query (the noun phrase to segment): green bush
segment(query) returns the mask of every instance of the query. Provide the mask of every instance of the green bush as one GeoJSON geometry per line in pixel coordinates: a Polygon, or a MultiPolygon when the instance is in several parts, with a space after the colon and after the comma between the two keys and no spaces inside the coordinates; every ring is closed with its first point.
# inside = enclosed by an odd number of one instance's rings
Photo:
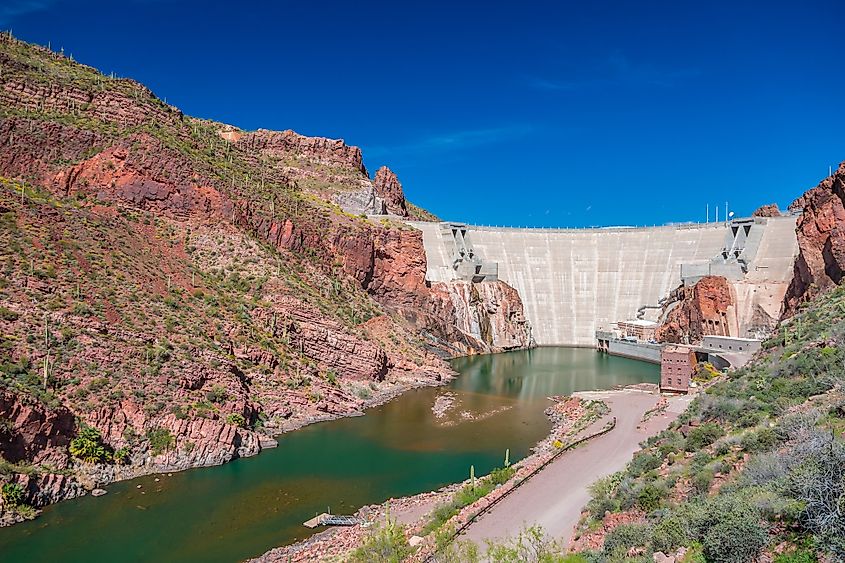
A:
{"type": "Polygon", "coordinates": [[[616,473],[597,480],[589,487],[592,497],[588,504],[589,511],[597,518],[602,518],[606,512],[614,512],[620,509],[619,501],[616,498],[616,491],[622,479],[622,473],[616,473]]]}
{"type": "Polygon", "coordinates": [[[115,451],[113,455],[113,459],[115,463],[122,464],[126,462],[128,458],[130,451],[128,447],[122,447],[115,451]]]}
{"type": "Polygon", "coordinates": [[[147,438],[150,444],[150,448],[152,455],[156,456],[169,449],[173,445],[175,440],[169,429],[156,427],[147,431],[147,438]]]}
{"type": "Polygon", "coordinates": [[[505,483],[514,475],[515,469],[511,466],[506,467],[494,469],[490,474],[490,480],[493,485],[500,485],[505,483]]]}
{"type": "Polygon", "coordinates": [[[223,386],[215,384],[206,394],[206,398],[209,402],[219,404],[224,402],[228,399],[229,395],[227,390],[223,386]]]}
{"type": "Polygon", "coordinates": [[[231,425],[242,427],[244,427],[246,422],[245,418],[241,414],[237,413],[230,413],[226,418],[226,422],[231,425]]]}
{"type": "Polygon", "coordinates": [[[110,456],[108,451],[102,443],[100,432],[94,428],[87,426],[82,426],[77,436],[71,440],[69,448],[71,455],[88,463],[99,463],[108,461],[110,456]]]}
{"type": "Polygon", "coordinates": [[[5,307],[0,306],[0,319],[8,321],[14,321],[19,318],[19,314],[5,307]]]}
{"type": "Polygon", "coordinates": [[[660,507],[664,496],[664,492],[659,486],[649,483],[642,488],[637,496],[637,505],[646,512],[650,512],[660,507]]]}
{"type": "Polygon", "coordinates": [[[688,525],[686,520],[676,515],[671,515],[665,518],[653,527],[652,532],[652,546],[655,551],[661,551],[665,553],[669,553],[679,547],[688,545],[692,539],[688,525]]]}
{"type": "Polygon", "coordinates": [[[628,468],[628,474],[633,477],[638,477],[649,471],[659,468],[662,464],[663,460],[663,456],[647,451],[635,455],[628,468]]]}
{"type": "Polygon", "coordinates": [[[629,523],[631,524],[622,524],[612,529],[605,537],[604,543],[602,551],[607,555],[624,554],[628,552],[631,548],[648,546],[651,535],[651,526],[644,524],[629,523]]]}
{"type": "Polygon", "coordinates": [[[693,486],[693,490],[698,494],[706,494],[708,493],[714,477],[714,474],[712,470],[708,468],[704,468],[694,474],[691,481],[693,486]]]}
{"type": "Polygon", "coordinates": [[[768,534],[755,515],[750,512],[744,514],[740,512],[734,512],[720,516],[718,523],[708,530],[703,539],[704,555],[709,563],[745,563],[755,560],[760,551],[768,542],[768,534]]]}
{"type": "Polygon", "coordinates": [[[799,549],[787,553],[783,553],[775,556],[774,563],[817,563],[818,559],[814,552],[806,550],[799,549]]]}
{"type": "Polygon", "coordinates": [[[19,483],[5,483],[0,491],[0,495],[3,499],[5,504],[14,507],[20,506],[22,504],[24,496],[24,489],[19,483]]]}
{"type": "Polygon", "coordinates": [[[718,439],[724,435],[723,429],[715,423],[706,423],[692,429],[688,434],[685,447],[686,451],[691,452],[699,450],[712,444],[718,439]]]}
{"type": "Polygon", "coordinates": [[[366,538],[361,546],[352,552],[351,561],[363,563],[400,563],[414,552],[409,545],[405,536],[404,527],[388,517],[385,523],[377,526],[366,538]]]}

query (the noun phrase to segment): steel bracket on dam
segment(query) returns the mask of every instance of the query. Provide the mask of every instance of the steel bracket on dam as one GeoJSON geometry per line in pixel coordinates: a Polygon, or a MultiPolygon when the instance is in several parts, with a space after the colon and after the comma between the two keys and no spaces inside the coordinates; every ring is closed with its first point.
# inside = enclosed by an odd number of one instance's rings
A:
{"type": "Polygon", "coordinates": [[[735,219],[726,223],[686,224],[639,228],[621,227],[577,229],[504,228],[466,225],[462,223],[410,222],[412,226],[422,231],[427,261],[427,280],[434,281],[501,279],[516,289],[523,301],[526,316],[531,324],[536,342],[541,345],[595,346],[595,330],[609,327],[619,321],[637,318],[639,313],[659,314],[658,304],[683,282],[689,286],[705,275],[719,275],[730,279],[736,294],[735,336],[746,336],[762,312],[776,316],[790,279],[797,248],[794,216],[735,219]]]}

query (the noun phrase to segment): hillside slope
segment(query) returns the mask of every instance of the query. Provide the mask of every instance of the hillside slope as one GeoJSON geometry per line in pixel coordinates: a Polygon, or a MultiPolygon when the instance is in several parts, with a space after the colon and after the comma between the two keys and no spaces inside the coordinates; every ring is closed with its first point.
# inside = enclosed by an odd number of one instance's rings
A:
{"type": "Polygon", "coordinates": [[[31,507],[74,496],[113,480],[149,472],[213,464],[259,452],[268,435],[319,419],[352,414],[410,387],[436,383],[451,373],[441,357],[529,346],[532,340],[517,293],[503,283],[427,285],[421,234],[398,219],[433,217],[406,202],[398,178],[385,167],[371,181],[359,150],[340,141],[265,130],[247,132],[225,125],[187,117],[134,81],[109,77],[43,48],[20,42],[5,34],[0,37],[0,375],[0,478],[5,484],[1,510],[6,522],[31,514],[31,507]]]}

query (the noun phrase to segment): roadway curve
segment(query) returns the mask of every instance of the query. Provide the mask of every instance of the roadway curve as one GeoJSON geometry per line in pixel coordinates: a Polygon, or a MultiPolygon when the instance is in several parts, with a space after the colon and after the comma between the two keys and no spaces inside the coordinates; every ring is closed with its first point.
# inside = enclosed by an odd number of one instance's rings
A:
{"type": "Polygon", "coordinates": [[[618,417],[616,427],[609,433],[593,439],[558,458],[469,526],[463,533],[465,538],[481,544],[488,540],[501,540],[515,536],[526,526],[541,525],[549,536],[567,546],[583,508],[590,498],[588,486],[599,478],[624,468],[639,448],[639,443],[666,428],[687,406],[691,397],[672,397],[665,412],[653,416],[646,422],[642,422],[643,415],[656,406],[660,398],[657,394],[636,390],[627,389],[618,391],[579,393],[582,398],[601,399],[609,405],[611,411],[605,418],[595,423],[585,432],[593,433],[614,416],[618,417]]]}

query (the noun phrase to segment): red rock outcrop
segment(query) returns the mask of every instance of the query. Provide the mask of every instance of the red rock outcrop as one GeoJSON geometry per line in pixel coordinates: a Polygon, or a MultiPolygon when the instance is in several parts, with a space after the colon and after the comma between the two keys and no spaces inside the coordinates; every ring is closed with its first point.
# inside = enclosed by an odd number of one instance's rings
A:
{"type": "Polygon", "coordinates": [[[403,217],[408,217],[408,211],[402,186],[395,173],[391,171],[388,167],[382,166],[377,172],[374,181],[374,185],[375,193],[384,200],[387,212],[393,214],[403,217]]]}
{"type": "Polygon", "coordinates": [[[0,426],[0,457],[14,463],[22,461],[50,465],[58,469],[66,467],[69,460],[67,448],[76,431],[76,422],[72,413],[64,407],[50,408],[34,401],[26,401],[24,397],[7,390],[0,390],[0,421],[6,422],[0,426]]]}
{"type": "MultiPolygon", "coordinates": [[[[238,143],[267,156],[280,159],[309,159],[316,163],[344,168],[366,178],[367,174],[363,161],[362,153],[359,147],[348,145],[341,139],[332,139],[320,137],[310,137],[299,134],[291,130],[275,131],[260,129],[258,131],[247,133],[238,139],[238,143]]],[[[295,165],[292,161],[289,165],[295,165]]]]}
{"type": "Polygon", "coordinates": [[[663,321],[656,331],[656,338],[659,342],[680,343],[698,343],[703,336],[710,335],[736,336],[732,328],[736,324],[735,315],[735,300],[730,283],[722,276],[705,276],[692,286],[682,286],[675,290],[676,301],[671,303],[663,321]]]}
{"type": "Polygon", "coordinates": [[[752,215],[754,217],[778,217],[782,215],[777,204],[773,203],[771,204],[763,205],[754,211],[752,215]]]}
{"type": "Polygon", "coordinates": [[[825,179],[817,186],[808,191],[790,205],[790,210],[794,211],[803,210],[798,220],[796,228],[799,250],[799,254],[795,262],[793,279],[787,291],[784,301],[784,314],[789,315],[794,312],[799,304],[841,283],[845,269],[845,190],[845,162],[843,162],[832,176],[825,179]]]}

